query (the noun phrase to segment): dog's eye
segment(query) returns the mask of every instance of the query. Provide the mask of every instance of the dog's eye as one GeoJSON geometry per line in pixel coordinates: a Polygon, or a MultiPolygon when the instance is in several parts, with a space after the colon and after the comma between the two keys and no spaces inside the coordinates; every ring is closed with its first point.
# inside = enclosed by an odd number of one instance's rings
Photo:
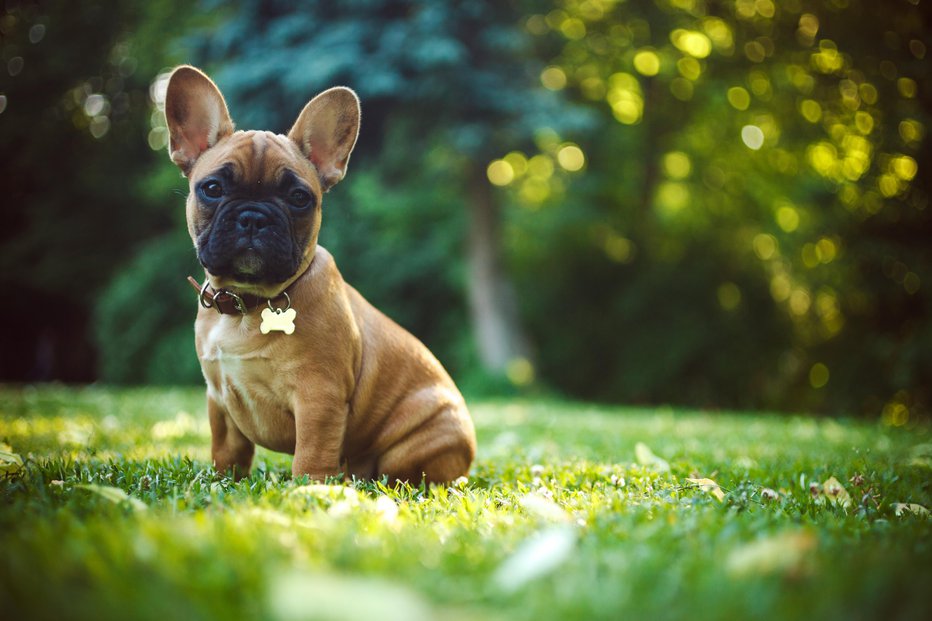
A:
{"type": "Polygon", "coordinates": [[[200,190],[205,197],[209,199],[218,199],[222,197],[223,193],[223,189],[220,183],[215,180],[210,180],[200,185],[200,190]]]}
{"type": "Polygon", "coordinates": [[[289,202],[296,207],[304,207],[308,206],[312,199],[311,194],[301,189],[294,189],[289,195],[289,202]]]}

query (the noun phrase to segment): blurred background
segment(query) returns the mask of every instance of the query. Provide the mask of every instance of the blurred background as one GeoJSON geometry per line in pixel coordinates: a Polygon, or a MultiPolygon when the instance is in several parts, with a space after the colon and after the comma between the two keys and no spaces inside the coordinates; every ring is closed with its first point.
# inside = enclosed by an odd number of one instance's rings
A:
{"type": "Polygon", "coordinates": [[[595,401],[812,412],[880,417],[893,426],[928,417],[932,403],[932,217],[929,176],[930,73],[929,0],[510,0],[506,1],[360,0],[338,2],[128,0],[35,2],[8,0],[0,16],[0,141],[3,221],[0,230],[0,288],[3,292],[0,382],[201,383],[191,330],[197,303],[184,277],[201,273],[184,226],[185,181],[168,159],[161,104],[168,70],[182,62],[203,67],[222,89],[237,127],[287,131],[308,98],[335,83],[356,89],[363,101],[362,134],[345,180],[325,198],[321,243],[334,254],[347,282],[429,345],[469,395],[552,394],[595,401]]]}

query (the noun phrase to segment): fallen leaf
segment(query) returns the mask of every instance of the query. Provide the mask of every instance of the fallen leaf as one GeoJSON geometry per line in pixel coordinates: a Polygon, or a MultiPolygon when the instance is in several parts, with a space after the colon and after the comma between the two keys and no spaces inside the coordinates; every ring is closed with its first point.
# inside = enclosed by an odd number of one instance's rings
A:
{"type": "Polygon", "coordinates": [[[4,444],[0,444],[0,475],[10,475],[19,472],[23,467],[23,461],[20,455],[12,452],[12,448],[8,445],[4,444]]]}
{"type": "Polygon", "coordinates": [[[529,582],[550,573],[568,559],[575,546],[577,534],[574,528],[567,526],[557,526],[542,531],[524,541],[512,555],[505,559],[494,573],[492,579],[503,591],[514,592],[529,582]]]}
{"type": "Polygon", "coordinates": [[[714,481],[708,478],[686,478],[686,481],[697,485],[704,491],[710,494],[720,502],[724,501],[724,494],[720,486],[714,481]]]}
{"type": "Polygon", "coordinates": [[[921,505],[913,503],[894,503],[893,506],[895,515],[899,517],[909,513],[920,516],[929,516],[930,512],[927,508],[921,505]]]}
{"type": "Polygon", "coordinates": [[[300,571],[291,571],[277,574],[270,580],[267,599],[272,619],[284,621],[309,621],[323,619],[338,621],[368,621],[377,618],[381,621],[427,621],[437,618],[436,612],[420,594],[404,585],[379,578],[300,571]]]}
{"type": "Polygon", "coordinates": [[[123,490],[116,487],[91,484],[81,484],[74,486],[77,488],[88,490],[116,504],[127,502],[133,509],[138,511],[147,509],[147,505],[140,500],[129,495],[123,490]]]}
{"type": "Polygon", "coordinates": [[[337,501],[341,500],[358,502],[362,496],[356,489],[341,485],[331,485],[316,483],[298,486],[291,489],[290,493],[294,495],[304,495],[324,499],[337,501]]]}
{"type": "Polygon", "coordinates": [[[817,537],[811,531],[788,531],[748,543],[733,550],[726,559],[725,567],[729,574],[736,577],[742,577],[750,575],[764,575],[777,573],[792,577],[797,577],[806,573],[810,555],[817,545],[817,537]]]}
{"type": "Polygon", "coordinates": [[[848,493],[842,484],[833,476],[824,482],[822,486],[822,491],[825,497],[829,498],[834,503],[846,508],[851,505],[851,499],[848,493]]]}
{"type": "Polygon", "coordinates": [[[530,514],[540,519],[557,522],[565,521],[569,521],[569,515],[558,504],[538,493],[528,493],[519,498],[520,505],[530,514]]]}
{"type": "Polygon", "coordinates": [[[927,469],[932,468],[932,443],[925,443],[914,446],[910,451],[910,458],[907,463],[908,465],[913,466],[927,468],[927,469]]]}
{"type": "Polygon", "coordinates": [[[398,504],[388,496],[380,495],[376,500],[374,504],[376,513],[387,523],[394,523],[398,517],[399,511],[398,504]]]}
{"type": "Polygon", "coordinates": [[[635,447],[635,456],[638,463],[642,465],[653,467],[663,472],[670,472],[670,466],[667,461],[655,455],[647,445],[642,442],[638,442],[635,447]]]}

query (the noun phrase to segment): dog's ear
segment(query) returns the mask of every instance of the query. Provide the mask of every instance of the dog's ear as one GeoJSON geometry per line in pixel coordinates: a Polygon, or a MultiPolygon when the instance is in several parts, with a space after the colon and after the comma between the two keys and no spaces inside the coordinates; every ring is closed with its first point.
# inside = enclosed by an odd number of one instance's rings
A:
{"type": "Polygon", "coordinates": [[[171,159],[187,175],[200,155],[219,141],[233,133],[234,127],[229,115],[226,104],[220,91],[211,79],[201,71],[191,66],[180,66],[174,70],[169,79],[165,99],[165,115],[170,137],[169,152],[171,159]]]}
{"type": "Polygon", "coordinates": [[[305,106],[288,135],[299,147],[302,152],[316,167],[323,188],[325,192],[344,177],[351,152],[355,145],[359,131],[361,113],[359,99],[351,89],[344,87],[334,87],[319,94],[305,106]]]}

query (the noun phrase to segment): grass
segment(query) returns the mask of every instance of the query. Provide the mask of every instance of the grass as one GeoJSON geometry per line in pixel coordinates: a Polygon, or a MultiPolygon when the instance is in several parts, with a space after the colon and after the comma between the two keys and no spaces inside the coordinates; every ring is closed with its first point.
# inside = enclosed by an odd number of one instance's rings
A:
{"type": "Polygon", "coordinates": [[[432,489],[365,483],[326,487],[290,478],[290,457],[259,450],[253,476],[236,484],[209,468],[209,438],[200,391],[36,388],[0,388],[0,442],[25,461],[21,469],[8,453],[0,477],[0,604],[5,619],[321,619],[398,621],[480,619],[928,619],[932,613],[932,522],[922,508],[932,507],[930,427],[894,428],[856,421],[591,406],[547,401],[487,402],[472,405],[481,450],[468,483],[432,489]],[[690,483],[688,479],[712,478],[720,487],[690,483]]]}

